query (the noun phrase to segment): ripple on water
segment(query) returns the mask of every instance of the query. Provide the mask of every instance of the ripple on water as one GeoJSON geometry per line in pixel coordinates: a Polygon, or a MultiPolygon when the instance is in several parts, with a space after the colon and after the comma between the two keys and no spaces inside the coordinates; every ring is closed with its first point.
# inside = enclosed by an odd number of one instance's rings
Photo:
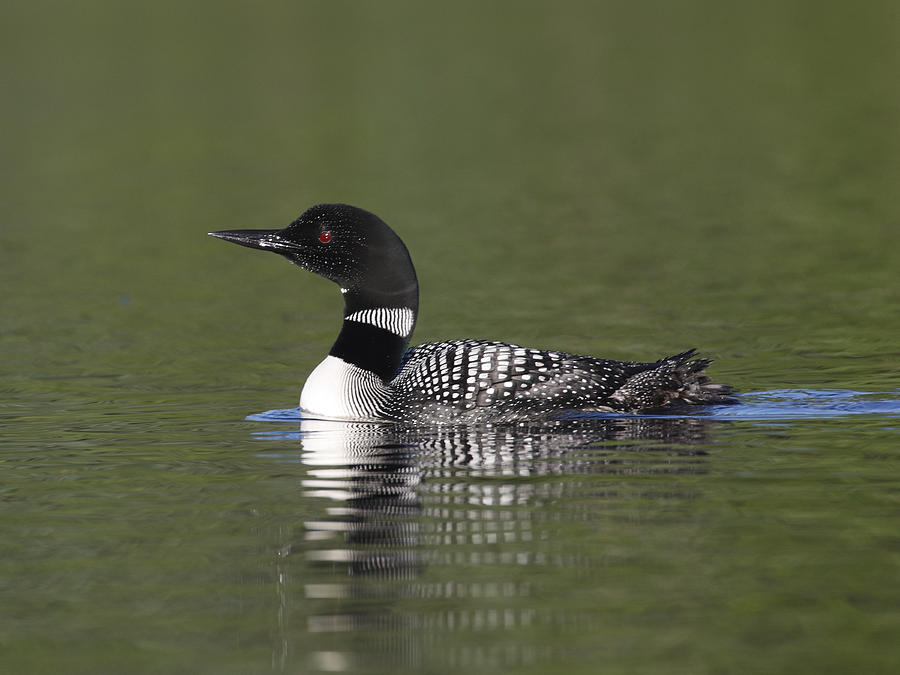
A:
{"type": "MultiPolygon", "coordinates": [[[[779,389],[742,394],[740,405],[704,406],[689,414],[680,413],[649,415],[595,414],[579,415],[571,419],[662,419],[700,417],[707,419],[738,420],[809,419],[831,419],[854,415],[900,415],[900,391],[891,393],[878,393],[839,389],[779,389]]],[[[271,410],[246,416],[247,421],[276,422],[297,422],[304,418],[298,408],[271,410]]]]}

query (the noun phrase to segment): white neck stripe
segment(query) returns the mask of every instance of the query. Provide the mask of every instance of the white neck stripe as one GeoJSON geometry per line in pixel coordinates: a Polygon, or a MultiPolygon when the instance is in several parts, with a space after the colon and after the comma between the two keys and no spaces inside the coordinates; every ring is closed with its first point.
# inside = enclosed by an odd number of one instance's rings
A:
{"type": "Polygon", "coordinates": [[[413,310],[409,308],[378,308],[356,311],[343,319],[362,323],[366,323],[388,331],[402,337],[407,337],[412,333],[415,318],[413,310]]]}

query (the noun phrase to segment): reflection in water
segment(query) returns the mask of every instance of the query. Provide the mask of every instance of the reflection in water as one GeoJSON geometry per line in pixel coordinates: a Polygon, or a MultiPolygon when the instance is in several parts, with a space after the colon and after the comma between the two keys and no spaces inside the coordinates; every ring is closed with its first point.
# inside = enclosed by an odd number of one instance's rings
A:
{"type": "MultiPolygon", "coordinates": [[[[289,428],[256,434],[287,448],[274,456],[300,462],[303,477],[298,522],[304,523],[303,536],[294,536],[288,523],[278,561],[280,647],[274,653],[274,667],[326,671],[443,671],[456,668],[500,669],[562,662],[569,656],[564,635],[606,635],[606,644],[616,644],[615,628],[640,605],[642,588],[653,601],[669,589],[669,578],[702,579],[705,563],[696,554],[708,523],[692,505],[717,492],[695,478],[710,470],[710,430],[736,421],[779,422],[803,419],[839,419],[854,415],[895,416],[900,412],[897,393],[879,394],[839,390],[781,390],[744,394],[741,406],[710,408],[695,417],[589,417],[538,426],[409,427],[299,419],[296,409],[251,416],[251,420],[290,422],[289,428]],[[630,588],[627,602],[618,589],[630,588]]],[[[593,662],[593,651],[579,662],[593,662]]]]}
{"type": "MultiPolygon", "coordinates": [[[[533,568],[578,568],[580,552],[553,545],[551,534],[569,521],[589,520],[598,500],[622,498],[616,476],[702,473],[709,419],[676,417],[661,418],[577,419],[538,427],[447,427],[411,429],[388,425],[302,420],[298,431],[265,435],[300,444],[306,475],[301,488],[320,514],[305,521],[305,540],[285,543],[278,567],[281,645],[274,664],[284,667],[302,665],[325,671],[359,670],[374,666],[419,667],[435,662],[450,666],[513,666],[539,662],[550,656],[526,640],[508,637],[489,641],[453,640],[453,634],[489,631],[517,635],[549,620],[535,611],[533,568]],[[305,630],[305,643],[313,643],[311,662],[292,647],[292,631],[305,630]],[[302,613],[304,626],[290,626],[287,617],[302,613]],[[297,598],[297,584],[302,583],[304,598],[297,598]],[[553,506],[564,499],[565,511],[553,506]]],[[[640,497],[654,499],[690,496],[669,493],[652,482],[640,488],[640,497]]]]}

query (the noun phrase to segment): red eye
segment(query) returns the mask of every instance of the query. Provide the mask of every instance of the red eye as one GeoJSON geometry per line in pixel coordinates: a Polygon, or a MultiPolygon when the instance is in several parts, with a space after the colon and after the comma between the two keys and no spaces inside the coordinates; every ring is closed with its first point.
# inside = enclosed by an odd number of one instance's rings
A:
{"type": "Polygon", "coordinates": [[[322,243],[328,243],[332,240],[332,236],[330,231],[324,231],[319,234],[319,241],[322,243]]]}

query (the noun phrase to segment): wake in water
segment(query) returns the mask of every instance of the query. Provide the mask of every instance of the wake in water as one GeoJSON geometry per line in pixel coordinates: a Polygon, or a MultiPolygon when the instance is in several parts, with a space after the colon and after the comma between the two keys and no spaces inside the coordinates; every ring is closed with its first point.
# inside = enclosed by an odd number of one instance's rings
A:
{"type": "MultiPolygon", "coordinates": [[[[900,416],[900,391],[892,393],[877,393],[843,390],[781,389],[741,394],[741,405],[706,406],[698,409],[692,409],[690,414],[678,413],[650,415],[624,415],[620,413],[608,413],[576,414],[566,420],[589,419],[616,419],[633,418],[656,419],[687,418],[697,417],[709,420],[776,420],[833,419],[859,415],[877,415],[900,416]]],[[[298,422],[303,418],[298,408],[276,409],[248,416],[246,420],[268,422],[298,422]]]]}

